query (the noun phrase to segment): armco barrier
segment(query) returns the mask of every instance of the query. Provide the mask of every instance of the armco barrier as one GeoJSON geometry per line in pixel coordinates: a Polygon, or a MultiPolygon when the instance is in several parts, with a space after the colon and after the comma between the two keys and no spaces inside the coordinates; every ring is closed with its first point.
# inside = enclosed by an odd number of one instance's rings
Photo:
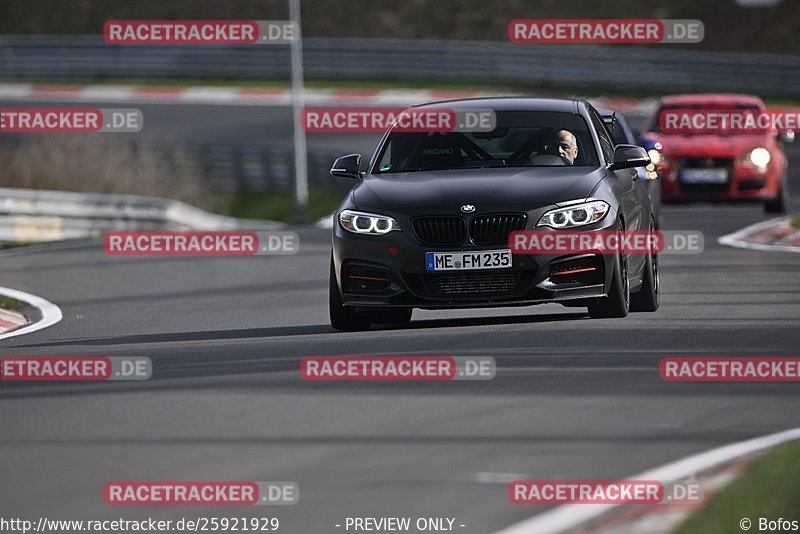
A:
{"type": "MultiPolygon", "coordinates": [[[[304,45],[305,78],[321,80],[343,79],[360,80],[413,80],[423,82],[466,82],[518,83],[585,88],[604,92],[642,90],[661,92],[692,91],[733,91],[754,93],[766,96],[795,96],[800,80],[800,57],[764,54],[746,54],[682,50],[680,45],[664,45],[651,47],[570,45],[529,45],[504,42],[338,39],[306,38],[304,45]]],[[[100,36],[61,36],[0,36],[0,79],[27,79],[186,78],[288,80],[290,75],[289,49],[282,46],[212,46],[180,47],[107,45],[100,36]]]]}
{"type": "MultiPolygon", "coordinates": [[[[290,148],[275,148],[213,143],[185,143],[145,141],[138,139],[122,139],[132,150],[151,155],[151,160],[157,162],[168,162],[181,161],[193,169],[203,187],[210,191],[258,193],[290,192],[294,190],[294,151],[290,148]]],[[[343,154],[344,150],[309,150],[307,154],[308,183],[314,190],[330,194],[343,195],[353,186],[351,181],[331,176],[329,171],[335,159],[343,154]]],[[[0,144],[17,149],[23,146],[26,139],[23,134],[3,134],[0,138],[0,144]]]]}
{"type": "Polygon", "coordinates": [[[227,230],[242,229],[267,230],[280,228],[284,224],[271,221],[238,219],[210,213],[178,201],[162,198],[131,195],[118,195],[4,188],[0,188],[0,243],[38,242],[103,236],[105,232],[113,230],[227,230]]]}

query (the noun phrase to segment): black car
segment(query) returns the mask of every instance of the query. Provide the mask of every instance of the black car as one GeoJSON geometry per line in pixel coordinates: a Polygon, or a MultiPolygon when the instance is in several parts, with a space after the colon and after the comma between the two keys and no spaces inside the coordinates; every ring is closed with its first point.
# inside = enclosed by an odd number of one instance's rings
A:
{"type": "Polygon", "coordinates": [[[418,106],[414,110],[493,110],[497,123],[492,131],[407,132],[390,129],[383,136],[365,172],[360,172],[360,154],[338,157],[330,173],[359,180],[334,216],[329,299],[331,325],[338,330],[362,330],[379,323],[402,323],[410,321],[413,308],[434,309],[517,306],[556,302],[568,306],[588,307],[591,317],[625,317],[629,311],[653,311],[659,307],[658,254],[581,254],[569,255],[513,254],[508,247],[508,236],[513,231],[540,229],[557,232],[564,230],[654,231],[658,228],[651,201],[635,169],[650,162],[642,147],[615,144],[599,113],[587,102],[578,100],[519,98],[451,100],[418,106]],[[552,151],[552,137],[565,129],[573,134],[578,154],[571,160],[552,151]],[[432,258],[480,251],[486,254],[487,262],[480,268],[460,262],[434,262],[432,258]]]}
{"type": "MultiPolygon", "coordinates": [[[[637,168],[638,175],[650,195],[657,222],[659,220],[661,204],[661,177],[660,172],[654,164],[656,158],[661,158],[660,152],[655,150],[647,152],[651,159],[651,163],[644,167],[637,168]]],[[[630,125],[625,116],[618,111],[600,109],[598,110],[611,133],[615,144],[628,144],[641,146],[637,139],[637,137],[630,125]]]]}

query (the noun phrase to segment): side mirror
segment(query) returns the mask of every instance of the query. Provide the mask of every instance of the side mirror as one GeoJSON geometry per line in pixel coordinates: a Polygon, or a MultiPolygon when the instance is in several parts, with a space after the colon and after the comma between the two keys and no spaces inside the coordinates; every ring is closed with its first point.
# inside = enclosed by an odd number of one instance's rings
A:
{"type": "Polygon", "coordinates": [[[359,154],[350,154],[336,159],[330,171],[330,175],[355,179],[361,179],[360,167],[361,155],[359,154]]]}
{"type": "Polygon", "coordinates": [[[620,144],[615,147],[614,160],[610,166],[610,170],[614,170],[638,167],[643,167],[651,163],[650,157],[645,149],[639,146],[620,144]]]}

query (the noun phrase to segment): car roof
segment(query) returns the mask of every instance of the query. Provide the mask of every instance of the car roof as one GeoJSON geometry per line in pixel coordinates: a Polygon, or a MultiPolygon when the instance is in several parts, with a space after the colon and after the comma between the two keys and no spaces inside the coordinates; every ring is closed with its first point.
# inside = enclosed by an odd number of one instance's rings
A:
{"type": "Polygon", "coordinates": [[[764,106],[762,99],[754,95],[730,93],[702,93],[700,94],[689,94],[671,95],[662,97],[658,103],[662,106],[701,105],[705,104],[721,106],[750,105],[760,107],[764,106]]]}
{"type": "Polygon", "coordinates": [[[601,108],[596,108],[601,117],[606,118],[610,118],[614,113],[617,119],[625,120],[625,116],[622,112],[611,109],[601,108]]]}
{"type": "Polygon", "coordinates": [[[440,101],[423,104],[412,107],[470,109],[483,109],[487,108],[497,111],[549,111],[573,113],[578,113],[579,100],[571,99],[520,97],[487,97],[485,98],[476,98],[440,101]]]}

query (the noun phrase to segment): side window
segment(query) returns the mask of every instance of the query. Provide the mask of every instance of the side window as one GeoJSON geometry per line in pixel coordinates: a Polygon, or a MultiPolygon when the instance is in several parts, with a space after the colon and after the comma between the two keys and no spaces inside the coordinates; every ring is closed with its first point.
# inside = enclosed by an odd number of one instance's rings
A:
{"type": "Polygon", "coordinates": [[[590,109],[590,115],[591,119],[600,139],[601,149],[607,162],[609,163],[613,161],[614,153],[614,143],[605,125],[605,124],[594,109],[590,109]]]}

